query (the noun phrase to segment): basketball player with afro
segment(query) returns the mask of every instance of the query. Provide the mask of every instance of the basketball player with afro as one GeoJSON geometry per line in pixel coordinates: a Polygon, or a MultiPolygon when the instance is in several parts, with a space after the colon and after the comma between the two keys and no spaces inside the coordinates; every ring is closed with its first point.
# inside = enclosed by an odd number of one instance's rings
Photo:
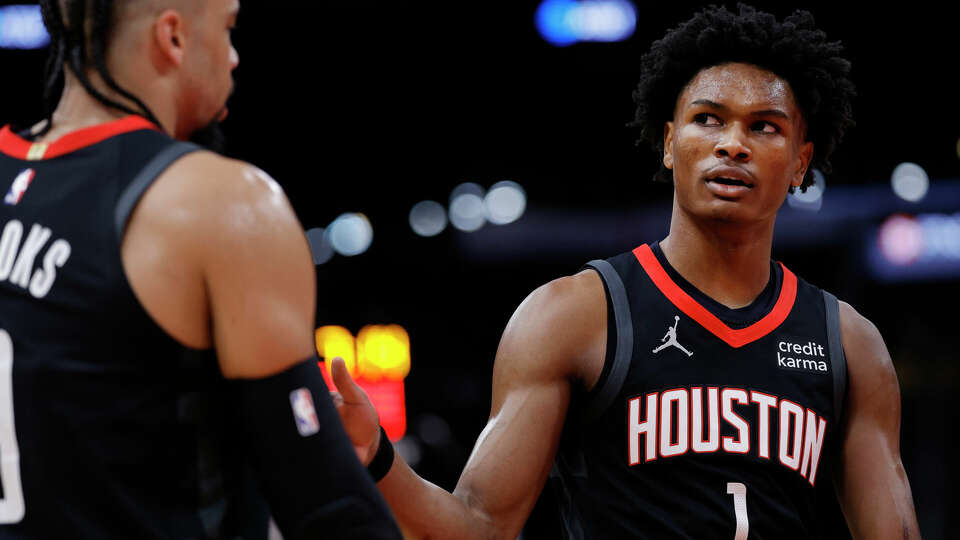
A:
{"type": "Polygon", "coordinates": [[[742,5],[735,13],[721,7],[709,7],[665,34],[642,59],[635,125],[662,156],[661,178],[674,185],[673,212],[668,236],[539,287],[520,305],[506,327],[495,358],[491,413],[452,495],[419,477],[393,451],[376,426],[376,413],[338,360],[333,363],[339,412],[360,455],[380,477],[378,485],[402,527],[415,538],[516,538],[549,476],[556,486],[566,538],[643,538],[816,538],[819,534],[818,483],[833,481],[850,531],[858,539],[919,538],[910,488],[899,454],[900,402],[896,372],[877,328],[852,308],[770,260],[775,218],[788,193],[811,185],[814,167],[829,173],[830,157],[852,120],[850,103],[854,92],[839,42],[830,42],[806,11],[782,19],[742,5]]]}
{"type": "Polygon", "coordinates": [[[48,117],[28,130],[0,130],[0,182],[11,182],[0,213],[0,538],[266,538],[270,514],[286,538],[401,538],[396,524],[344,431],[319,370],[313,343],[316,289],[313,264],[304,233],[279,185],[261,170],[184,142],[223,118],[239,58],[230,38],[240,10],[238,0],[43,0],[41,10],[52,41],[47,76],[48,117]],[[63,93],[54,95],[62,75],[63,93]]]}

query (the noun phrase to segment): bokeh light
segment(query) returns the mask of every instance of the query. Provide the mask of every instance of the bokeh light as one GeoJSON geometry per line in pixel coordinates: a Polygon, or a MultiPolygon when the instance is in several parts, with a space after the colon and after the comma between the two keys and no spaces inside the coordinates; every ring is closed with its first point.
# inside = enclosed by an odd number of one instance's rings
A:
{"type": "Polygon", "coordinates": [[[341,215],[332,222],[328,228],[328,235],[333,249],[338,253],[345,256],[353,256],[358,255],[366,251],[372,243],[373,235],[372,225],[364,214],[356,213],[346,213],[341,215]]]}
{"type": "Polygon", "coordinates": [[[40,5],[12,5],[0,7],[0,48],[15,49],[37,49],[47,46],[50,41],[49,35],[43,23],[40,5]]]}
{"type": "Polygon", "coordinates": [[[442,205],[434,201],[427,200],[420,202],[413,206],[409,215],[409,223],[412,229],[417,235],[425,237],[431,237],[439,234],[447,227],[447,222],[446,211],[442,205]]]}
{"type": "Polygon", "coordinates": [[[324,228],[310,228],[306,233],[307,239],[311,249],[315,265],[321,265],[327,262],[333,257],[335,252],[328,236],[324,228]]]}
{"type": "Polygon", "coordinates": [[[535,14],[535,25],[544,40],[553,45],[559,47],[571,45],[580,41],[611,42],[624,40],[632,36],[636,28],[637,14],[635,6],[629,0],[544,0],[538,7],[535,14]]]}
{"type": "Polygon", "coordinates": [[[479,229],[486,223],[486,210],[483,199],[484,189],[476,183],[465,183],[456,187],[451,194],[449,213],[450,222],[456,228],[465,232],[471,232],[479,229]]]}
{"type": "Polygon", "coordinates": [[[886,259],[893,264],[902,266],[910,264],[919,258],[924,249],[924,235],[922,226],[912,217],[900,214],[888,217],[880,228],[878,240],[881,252],[886,259]]]}
{"type": "Polygon", "coordinates": [[[817,212],[822,208],[824,194],[826,190],[826,186],[825,177],[819,169],[813,169],[813,184],[807,187],[806,191],[802,192],[799,188],[795,189],[793,193],[788,195],[787,200],[789,207],[797,209],[812,212],[817,212]]]}
{"type": "Polygon", "coordinates": [[[452,432],[447,421],[438,415],[430,414],[425,414],[420,417],[418,424],[418,430],[421,440],[428,445],[436,447],[442,447],[448,444],[452,441],[452,432]]]}
{"type": "Polygon", "coordinates": [[[514,222],[522,216],[526,206],[526,195],[522,187],[514,181],[502,181],[493,185],[484,198],[487,216],[490,222],[498,225],[502,225],[514,222]]]}
{"type": "Polygon", "coordinates": [[[929,188],[929,179],[925,170],[920,166],[914,163],[905,162],[897,166],[894,170],[891,179],[892,188],[899,197],[910,202],[918,202],[924,198],[929,188]]]}

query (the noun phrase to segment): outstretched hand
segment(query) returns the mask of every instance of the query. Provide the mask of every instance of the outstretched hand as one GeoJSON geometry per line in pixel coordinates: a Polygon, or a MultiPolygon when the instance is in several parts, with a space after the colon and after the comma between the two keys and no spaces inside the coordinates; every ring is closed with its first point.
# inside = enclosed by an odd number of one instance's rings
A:
{"type": "Polygon", "coordinates": [[[377,412],[366,393],[351,377],[342,358],[336,356],[331,362],[330,366],[332,378],[337,389],[331,392],[331,397],[347,433],[360,460],[364,465],[368,465],[375,455],[380,441],[379,418],[377,412]]]}

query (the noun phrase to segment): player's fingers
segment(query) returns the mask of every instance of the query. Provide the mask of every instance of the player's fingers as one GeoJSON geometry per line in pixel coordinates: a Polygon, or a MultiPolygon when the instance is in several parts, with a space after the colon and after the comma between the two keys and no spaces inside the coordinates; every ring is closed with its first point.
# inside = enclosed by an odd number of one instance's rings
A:
{"type": "Polygon", "coordinates": [[[344,360],[340,357],[336,357],[332,360],[331,367],[331,372],[334,383],[341,394],[344,401],[355,401],[363,398],[364,395],[362,389],[354,382],[347,369],[344,360]]]}
{"type": "Polygon", "coordinates": [[[339,392],[335,391],[331,391],[330,395],[334,405],[338,409],[344,404],[344,400],[342,396],[339,392]]]}

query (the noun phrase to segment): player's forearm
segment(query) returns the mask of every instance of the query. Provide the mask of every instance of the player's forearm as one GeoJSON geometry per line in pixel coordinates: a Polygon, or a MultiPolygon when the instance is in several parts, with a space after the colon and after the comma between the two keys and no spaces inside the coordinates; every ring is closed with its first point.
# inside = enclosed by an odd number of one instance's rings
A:
{"type": "Polygon", "coordinates": [[[414,538],[439,540],[450,539],[489,539],[498,537],[491,521],[482,511],[471,507],[468,502],[418,476],[403,460],[400,456],[396,455],[390,472],[377,484],[405,534],[414,538]]]}
{"type": "Polygon", "coordinates": [[[857,494],[850,493],[843,496],[848,500],[844,506],[851,509],[848,513],[847,519],[854,540],[907,540],[915,540],[921,538],[908,479],[901,463],[897,459],[897,464],[889,475],[882,475],[875,477],[871,485],[864,485],[857,494]]]}

